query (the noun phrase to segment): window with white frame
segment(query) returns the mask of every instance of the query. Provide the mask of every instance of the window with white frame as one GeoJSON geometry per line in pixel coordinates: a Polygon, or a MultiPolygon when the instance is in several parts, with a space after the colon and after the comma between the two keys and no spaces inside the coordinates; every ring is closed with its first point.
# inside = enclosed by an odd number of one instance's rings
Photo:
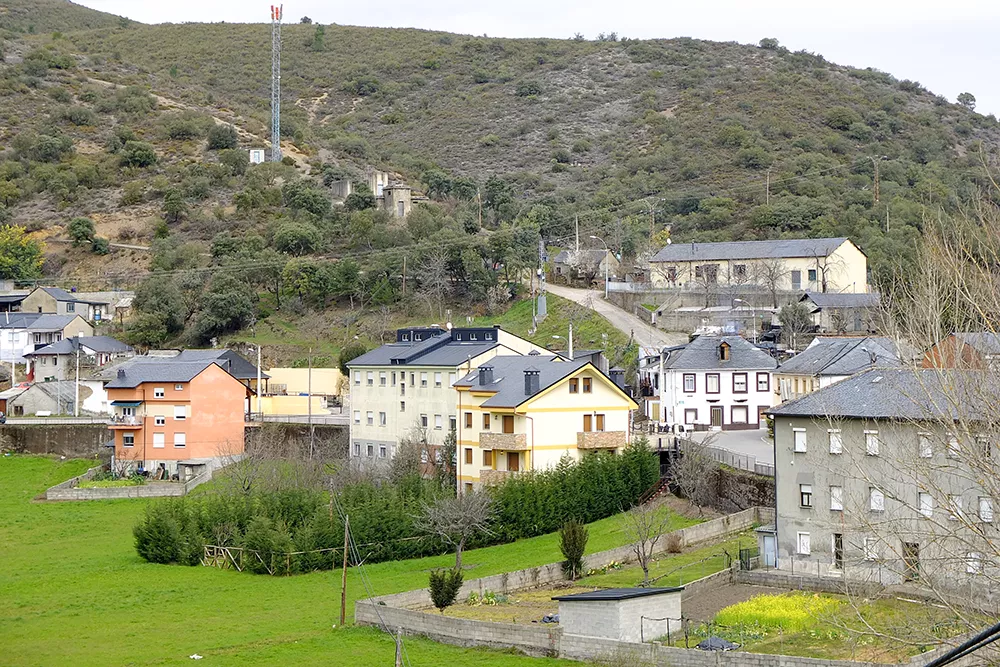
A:
{"type": "Polygon", "coordinates": [[[878,539],[869,537],[864,539],[863,545],[864,559],[868,561],[874,561],[878,559],[878,539]]]}
{"type": "Polygon", "coordinates": [[[366,385],[369,386],[373,386],[374,384],[374,372],[372,371],[367,371],[366,374],[366,385]]]}
{"type": "Polygon", "coordinates": [[[356,370],[355,372],[354,370],[354,383],[356,386],[360,386],[361,382],[361,372],[356,370]]]}
{"type": "Polygon", "coordinates": [[[153,448],[161,448],[165,447],[165,433],[153,433],[153,448]]]}
{"type": "Polygon", "coordinates": [[[387,456],[387,446],[385,445],[380,445],[379,448],[379,457],[382,458],[386,458],[387,456]]]}
{"type": "Polygon", "coordinates": [[[165,389],[161,387],[157,387],[155,388],[154,389],[154,398],[164,398],[165,396],[165,389]]]}
{"type": "Polygon", "coordinates": [[[186,406],[181,405],[179,406],[174,406],[174,420],[182,420],[186,419],[186,406]]]}
{"type": "Polygon", "coordinates": [[[683,391],[686,393],[692,393],[696,392],[696,378],[695,374],[683,374],[683,391]]]}
{"type": "Polygon", "coordinates": [[[186,433],[179,432],[174,434],[174,446],[178,448],[184,448],[186,445],[186,433]]]}
{"type": "Polygon", "coordinates": [[[155,415],[154,420],[155,426],[165,426],[166,419],[165,416],[159,415],[155,415]]]}
{"type": "Polygon", "coordinates": [[[878,435],[878,431],[871,430],[869,431],[865,431],[866,455],[871,456],[879,456],[880,448],[880,443],[878,435]]]}
{"type": "Polygon", "coordinates": [[[766,392],[770,391],[770,375],[765,372],[759,372],[756,374],[757,390],[759,392],[766,392]]]}
{"type": "Polygon", "coordinates": [[[383,411],[379,411],[379,426],[384,427],[387,425],[387,413],[383,411]]]}
{"type": "Polygon", "coordinates": [[[991,497],[979,497],[979,517],[981,522],[988,523],[992,523],[993,519],[993,501],[991,497]]]}
{"type": "Polygon", "coordinates": [[[366,414],[366,424],[370,426],[375,424],[374,423],[374,412],[372,411],[367,411],[366,414]]]}
{"type": "Polygon", "coordinates": [[[420,424],[422,428],[427,428],[428,426],[428,416],[425,414],[421,414],[420,417],[420,424]]]}
{"type": "Polygon", "coordinates": [[[374,446],[371,442],[366,445],[366,453],[368,457],[373,457],[374,455],[374,446]]]}
{"type": "Polygon", "coordinates": [[[184,385],[182,384],[175,384],[174,386],[174,390],[177,391],[183,391],[184,387],[184,385]]]}
{"type": "Polygon", "coordinates": [[[706,373],[706,393],[712,394],[716,394],[720,393],[720,375],[717,373],[706,373]]]}
{"type": "Polygon", "coordinates": [[[748,406],[733,406],[731,409],[731,424],[748,424],[748,406]]]}
{"type": "Polygon", "coordinates": [[[800,496],[800,506],[804,508],[812,508],[812,485],[808,484],[799,484],[800,496]]]}
{"type": "Polygon", "coordinates": [[[360,424],[361,422],[361,413],[359,410],[355,410],[353,414],[354,423],[356,424],[360,424]]]}
{"type": "Polygon", "coordinates": [[[921,515],[929,518],[933,516],[934,504],[933,497],[930,493],[922,492],[918,492],[918,508],[921,515]]]}
{"type": "Polygon", "coordinates": [[[448,382],[449,382],[448,386],[453,386],[457,379],[456,373],[453,372],[448,374],[448,382]]]}
{"type": "Polygon", "coordinates": [[[405,401],[400,401],[399,406],[400,413],[401,412],[405,412],[406,406],[405,401]]]}
{"type": "Polygon", "coordinates": [[[748,387],[747,373],[734,373],[732,377],[733,379],[733,393],[747,393],[748,387]]]}
{"type": "Polygon", "coordinates": [[[829,454],[843,454],[843,438],[840,429],[828,429],[829,443],[829,454]]]}
{"type": "Polygon", "coordinates": [[[122,441],[123,447],[134,447],[134,437],[135,439],[134,433],[124,433],[122,437],[122,441]]]}
{"type": "Polygon", "coordinates": [[[883,492],[875,487],[870,487],[870,510],[874,512],[883,512],[885,508],[885,497],[883,492]]]}
{"type": "Polygon", "coordinates": [[[425,389],[428,385],[428,372],[420,372],[420,386],[425,389]]]}
{"type": "Polygon", "coordinates": [[[960,447],[958,438],[954,434],[949,434],[947,442],[947,458],[958,458],[960,454],[960,447]]]}
{"type": "Polygon", "coordinates": [[[395,387],[397,384],[397,374],[395,371],[391,373],[391,386],[395,387]]]}
{"type": "Polygon", "coordinates": [[[361,454],[361,447],[360,443],[355,442],[353,446],[353,451],[355,456],[360,456],[361,454]]]}
{"type": "Polygon", "coordinates": [[[434,384],[436,388],[442,387],[442,372],[434,372],[434,384]]]}
{"type": "Polygon", "coordinates": [[[797,554],[802,555],[811,555],[810,533],[806,532],[797,532],[796,547],[797,554]]]}
{"type": "Polygon", "coordinates": [[[843,486],[830,486],[830,511],[843,511],[843,486]]]}
{"type": "Polygon", "coordinates": [[[379,371],[379,384],[382,388],[383,387],[387,386],[387,373],[383,371],[379,371]]]}
{"type": "Polygon", "coordinates": [[[933,455],[933,446],[930,435],[929,433],[918,433],[919,455],[922,458],[931,458],[933,455]]]}
{"type": "Polygon", "coordinates": [[[966,565],[966,572],[970,574],[980,574],[982,571],[982,555],[977,552],[970,552],[967,554],[966,565]]]}
{"type": "Polygon", "coordinates": [[[949,498],[949,520],[955,521],[959,519],[963,508],[963,499],[961,495],[951,495],[949,498]]]}
{"type": "Polygon", "coordinates": [[[434,428],[437,430],[441,430],[443,427],[443,417],[439,414],[434,414],[434,428]]]}
{"type": "Polygon", "coordinates": [[[803,453],[807,451],[807,439],[806,430],[803,428],[793,428],[793,451],[796,452],[803,453]]]}

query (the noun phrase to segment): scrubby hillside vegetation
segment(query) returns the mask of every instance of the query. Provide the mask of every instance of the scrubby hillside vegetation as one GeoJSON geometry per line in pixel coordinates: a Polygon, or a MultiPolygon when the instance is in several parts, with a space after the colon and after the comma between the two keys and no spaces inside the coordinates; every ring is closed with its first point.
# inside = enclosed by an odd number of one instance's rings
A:
{"type": "Polygon", "coordinates": [[[771,39],[754,46],[691,40],[504,40],[421,31],[295,24],[284,27],[283,83],[287,164],[247,166],[244,149],[265,144],[269,120],[270,26],[230,24],[143,25],[56,1],[5,0],[0,22],[4,60],[0,77],[0,219],[22,225],[48,243],[43,273],[66,281],[141,282],[133,339],[153,344],[181,336],[201,343],[263,321],[290,327],[320,312],[400,312],[443,320],[448,304],[458,304],[457,316],[503,311],[521,271],[536,265],[538,240],[565,247],[579,217],[582,237],[600,236],[628,261],[642,262],[669,235],[678,241],[848,235],[868,253],[876,281],[911,260],[924,221],[977,200],[1000,133],[995,117],[976,114],[971,94],[958,105],[883,72],[838,66],[808,52],[791,53],[771,39]],[[333,206],[329,186],[344,177],[363,183],[370,167],[390,171],[431,198],[402,223],[375,209],[369,193],[333,206]],[[93,230],[69,245],[71,221],[82,216],[95,222],[93,230]],[[873,188],[876,163],[880,174],[878,201],[873,188]],[[113,245],[152,246],[152,252],[113,245]],[[69,30],[70,11],[81,30],[69,30]]]}

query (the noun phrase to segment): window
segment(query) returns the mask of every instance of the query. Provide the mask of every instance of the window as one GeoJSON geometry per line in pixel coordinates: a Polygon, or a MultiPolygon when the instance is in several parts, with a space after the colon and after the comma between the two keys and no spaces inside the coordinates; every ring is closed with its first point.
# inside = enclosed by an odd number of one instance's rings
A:
{"type": "Polygon", "coordinates": [[[799,484],[800,492],[800,506],[806,508],[812,508],[812,486],[808,484],[799,484]]]}
{"type": "Polygon", "coordinates": [[[685,393],[696,393],[696,378],[695,374],[683,374],[683,389],[685,393]]]}
{"type": "Polygon", "coordinates": [[[584,414],[583,417],[583,432],[591,432],[593,429],[593,416],[590,414],[584,414]]]}
{"type": "Polygon", "coordinates": [[[75,313],[75,303],[71,302],[67,302],[66,307],[67,314],[68,313],[75,313]]]}
{"type": "Polygon", "coordinates": [[[571,378],[569,381],[569,393],[574,394],[579,392],[579,380],[576,378],[571,378]]]}
{"type": "Polygon", "coordinates": [[[448,379],[449,385],[449,386],[453,386],[457,379],[456,373],[449,373],[448,379]]]}
{"type": "Polygon", "coordinates": [[[793,428],[793,452],[803,453],[807,451],[807,436],[804,428],[793,428]]]}
{"type": "Polygon", "coordinates": [[[990,459],[992,456],[992,442],[990,437],[986,436],[978,436],[976,439],[979,446],[981,455],[986,459],[990,459]]]}
{"type": "Polygon", "coordinates": [[[374,386],[374,372],[372,371],[367,371],[366,374],[366,382],[367,386],[374,386]]]}
{"type": "Polygon", "coordinates": [[[154,417],[154,422],[155,426],[165,426],[165,422],[166,420],[165,416],[158,415],[154,417]]]}
{"type": "Polygon", "coordinates": [[[839,486],[830,486],[830,511],[843,511],[843,487],[839,486]]]}
{"type": "Polygon", "coordinates": [[[161,448],[165,447],[165,433],[153,433],[153,448],[161,448]]]}
{"type": "Polygon", "coordinates": [[[933,516],[934,502],[933,497],[930,493],[922,492],[918,492],[918,509],[921,515],[929,518],[933,516]]]}
{"type": "Polygon", "coordinates": [[[442,387],[442,372],[434,372],[434,383],[436,388],[442,387]]]}
{"type": "Polygon", "coordinates": [[[361,422],[361,415],[360,411],[356,410],[354,412],[354,423],[356,424],[360,424],[361,422]]]}
{"type": "Polygon", "coordinates": [[[979,517],[981,522],[988,523],[992,523],[993,519],[993,502],[991,497],[979,497],[979,517]]]}
{"type": "Polygon", "coordinates": [[[428,424],[428,416],[425,414],[421,414],[420,417],[420,421],[421,427],[426,428],[427,428],[428,424]]]}
{"type": "Polygon", "coordinates": [[[53,356],[52,359],[53,366],[57,366],[58,364],[58,356],[53,356]]]}
{"type": "Polygon", "coordinates": [[[421,388],[426,388],[428,385],[428,372],[420,372],[420,384],[421,388]]]}
{"type": "Polygon", "coordinates": [[[596,427],[596,431],[600,432],[604,432],[605,428],[605,414],[595,414],[596,427]]]}
{"type": "Polygon", "coordinates": [[[416,378],[416,374],[412,372],[410,374],[410,386],[413,387],[415,386],[416,378]]]}
{"type": "Polygon", "coordinates": [[[949,520],[954,521],[959,520],[963,507],[963,498],[959,495],[951,495],[949,498],[949,520]]]}
{"type": "Polygon", "coordinates": [[[374,455],[374,448],[373,444],[369,443],[366,446],[366,453],[368,457],[373,457],[374,455]]]}
{"type": "Polygon", "coordinates": [[[829,441],[829,450],[830,454],[842,454],[843,450],[843,440],[841,431],[838,429],[832,429],[828,431],[829,441]]]}
{"type": "Polygon", "coordinates": [[[381,387],[383,387],[387,386],[387,376],[386,372],[380,370],[379,375],[379,383],[381,387]]]}
{"type": "Polygon", "coordinates": [[[473,427],[473,412],[464,412],[464,428],[469,429],[473,427]]]}
{"type": "Polygon", "coordinates": [[[361,447],[360,443],[354,443],[353,449],[355,457],[356,456],[360,456],[361,452],[361,447]]]}
{"type": "Polygon", "coordinates": [[[490,449],[482,452],[482,463],[484,467],[492,467],[493,463],[493,453],[490,449]]]}
{"type": "Polygon", "coordinates": [[[470,466],[473,462],[473,452],[472,448],[465,448],[464,453],[464,463],[470,466]]]}
{"type": "Polygon", "coordinates": [[[379,426],[383,427],[387,426],[387,413],[383,411],[379,411],[379,426]]]}
{"type": "Polygon", "coordinates": [[[124,433],[122,437],[122,441],[123,447],[134,447],[134,433],[124,433]]]}
{"type": "Polygon", "coordinates": [[[976,552],[971,552],[967,554],[966,568],[966,572],[970,574],[980,574],[982,571],[982,558],[980,553],[976,552]]]}
{"type": "Polygon", "coordinates": [[[879,489],[872,487],[870,490],[870,510],[874,512],[883,512],[885,507],[885,500],[884,493],[879,489]]]}
{"type": "Polygon", "coordinates": [[[370,426],[375,424],[374,423],[374,415],[373,411],[367,411],[366,414],[366,424],[370,426]]]}
{"type": "Polygon", "coordinates": [[[716,394],[720,393],[720,376],[716,373],[706,374],[706,393],[712,394],[716,394]]]}
{"type": "Polygon", "coordinates": [[[697,409],[684,409],[684,423],[688,425],[692,425],[696,423],[698,418],[698,413],[697,409]]]}
{"type": "Polygon", "coordinates": [[[592,377],[582,377],[583,387],[583,393],[592,393],[592,377]]]}
{"type": "Polygon", "coordinates": [[[747,278],[747,268],[746,264],[737,264],[733,266],[733,274],[734,278],[741,281],[747,278]]]}
{"type": "Polygon", "coordinates": [[[748,393],[748,388],[747,384],[748,382],[746,373],[734,373],[732,377],[733,381],[733,393],[748,393]]]}
{"type": "Polygon", "coordinates": [[[434,414],[434,426],[435,430],[441,430],[443,427],[443,417],[439,414],[434,414]]]}
{"type": "Polygon", "coordinates": [[[468,494],[473,492],[473,484],[470,482],[466,482],[463,487],[464,489],[464,493],[468,494]]]}
{"type": "Polygon", "coordinates": [[[165,389],[161,387],[157,387],[159,388],[154,388],[154,398],[164,398],[165,396],[165,389]]]}
{"type": "Polygon", "coordinates": [[[878,431],[865,431],[866,455],[871,456],[879,456],[880,445],[878,435],[878,431]]]}
{"type": "Polygon", "coordinates": [[[815,269],[808,269],[807,277],[810,282],[815,282],[817,279],[817,270],[815,269]]]}
{"type": "Polygon", "coordinates": [[[489,431],[491,422],[489,413],[483,413],[482,417],[483,431],[489,431]]]}
{"type": "Polygon", "coordinates": [[[182,384],[175,384],[174,386],[174,390],[177,391],[183,391],[184,387],[184,385],[182,384]]]}
{"type": "Polygon", "coordinates": [[[919,441],[919,456],[922,458],[931,458],[933,455],[933,448],[930,436],[928,433],[920,433],[918,437],[919,441]]]}
{"type": "Polygon", "coordinates": [[[397,384],[397,376],[396,372],[392,372],[391,375],[391,384],[394,388],[397,384]]]}
{"type": "Polygon", "coordinates": [[[405,408],[406,404],[405,401],[400,401],[399,406],[400,413],[401,412],[405,412],[405,408]]]}
{"type": "Polygon", "coordinates": [[[174,420],[186,420],[186,406],[174,406],[174,420]]]}
{"type": "Polygon", "coordinates": [[[874,561],[878,559],[878,543],[877,538],[865,538],[863,543],[864,559],[868,561],[874,561]]]}
{"type": "Polygon", "coordinates": [[[379,445],[379,457],[382,458],[387,458],[387,446],[383,445],[379,445]]]}
{"type": "Polygon", "coordinates": [[[731,409],[731,424],[748,424],[748,410],[747,406],[733,406],[731,409]]]}
{"type": "Polygon", "coordinates": [[[426,449],[422,449],[421,452],[420,456],[420,460],[421,464],[427,464],[429,461],[429,455],[426,449]]]}
{"type": "Polygon", "coordinates": [[[449,416],[449,427],[451,431],[455,431],[457,428],[457,417],[453,415],[449,416]]]}
{"type": "Polygon", "coordinates": [[[770,391],[770,375],[767,373],[763,373],[759,372],[756,374],[757,390],[759,392],[766,392],[770,391]]]}
{"type": "Polygon", "coordinates": [[[719,357],[721,361],[729,361],[731,349],[729,343],[724,342],[719,345],[719,357]]]}
{"type": "Polygon", "coordinates": [[[354,383],[356,386],[360,386],[361,382],[361,372],[359,371],[354,371],[354,383]]]}
{"type": "Polygon", "coordinates": [[[797,553],[801,555],[811,555],[810,533],[806,532],[798,532],[796,543],[797,553]]]}
{"type": "Polygon", "coordinates": [[[186,446],[186,433],[174,433],[174,446],[178,448],[182,448],[186,446]]]}
{"type": "Polygon", "coordinates": [[[949,434],[947,444],[947,458],[958,458],[960,454],[960,447],[958,439],[955,435],[949,434]]]}

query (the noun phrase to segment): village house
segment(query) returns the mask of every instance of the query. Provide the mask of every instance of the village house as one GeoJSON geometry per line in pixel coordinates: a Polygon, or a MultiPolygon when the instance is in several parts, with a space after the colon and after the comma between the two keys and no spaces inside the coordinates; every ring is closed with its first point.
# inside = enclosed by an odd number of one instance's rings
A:
{"type": "Polygon", "coordinates": [[[800,300],[808,309],[813,323],[820,331],[838,334],[849,333],[873,333],[876,329],[874,319],[880,303],[880,295],[876,293],[830,292],[809,291],[802,295],[800,300]]]}
{"type": "Polygon", "coordinates": [[[775,372],[775,388],[782,401],[795,399],[839,381],[857,373],[875,366],[886,367],[899,366],[900,362],[895,345],[891,339],[883,337],[816,337],[807,348],[781,364],[775,372]]]}
{"type": "Polygon", "coordinates": [[[646,416],[653,421],[671,425],[684,424],[688,429],[701,430],[715,429],[726,430],[763,428],[763,413],[773,405],[775,396],[772,387],[772,374],[777,365],[773,357],[740,336],[718,336],[702,335],[685,345],[663,348],[658,355],[646,358],[640,370],[640,392],[645,398],[646,416]]]}
{"type": "Polygon", "coordinates": [[[188,361],[142,357],[120,365],[106,386],[113,413],[109,427],[113,434],[115,458],[120,463],[132,462],[136,468],[152,471],[161,466],[170,474],[178,474],[178,462],[195,460],[220,462],[243,453],[246,408],[251,390],[238,379],[225,370],[224,363],[216,359],[188,361]]]}
{"type": "Polygon", "coordinates": [[[457,418],[454,381],[482,363],[496,356],[527,354],[532,351],[545,352],[543,348],[496,327],[479,327],[444,329],[437,327],[399,329],[394,342],[375,349],[349,362],[351,403],[350,456],[372,459],[391,459],[402,440],[415,439],[429,445],[434,457],[450,432],[457,429],[457,418]]]}
{"type": "Polygon", "coordinates": [[[25,363],[24,355],[46,346],[64,339],[79,336],[93,336],[94,327],[79,315],[68,315],[25,313],[3,313],[0,317],[0,361],[8,363],[25,363]]]}
{"type": "Polygon", "coordinates": [[[992,388],[981,373],[935,369],[875,368],[773,408],[777,498],[777,524],[758,531],[763,563],[790,572],[876,582],[887,585],[920,580],[933,586],[995,589],[992,576],[983,581],[983,571],[995,567],[993,544],[998,537],[993,518],[997,485],[991,481],[996,462],[992,388]]]}
{"type": "Polygon", "coordinates": [[[98,322],[113,319],[115,313],[112,303],[102,300],[87,300],[80,295],[60,288],[48,287],[38,287],[30,292],[21,303],[21,311],[27,313],[42,313],[62,315],[79,315],[88,321],[98,322]]]}
{"type": "Polygon", "coordinates": [[[620,269],[620,263],[614,254],[602,249],[591,249],[573,250],[567,249],[558,253],[553,260],[553,282],[564,282],[568,283],[581,282],[590,283],[596,281],[603,281],[606,274],[610,277],[615,277],[620,269]]]}
{"type": "Polygon", "coordinates": [[[453,384],[458,393],[456,410],[460,417],[457,432],[457,481],[460,493],[503,480],[508,475],[522,471],[541,470],[555,466],[565,455],[575,460],[595,451],[617,452],[628,444],[631,412],[639,407],[624,391],[622,371],[615,372],[616,383],[586,359],[566,360],[558,356],[531,353],[525,356],[499,356],[484,362],[453,384]]]}
{"type": "Polygon", "coordinates": [[[78,354],[81,376],[85,376],[117,360],[131,358],[135,353],[132,347],[108,336],[90,336],[82,337],[76,336],[58,341],[25,354],[24,358],[32,364],[32,369],[36,380],[68,380],[76,378],[77,362],[78,354]]]}
{"type": "Polygon", "coordinates": [[[864,293],[868,291],[866,255],[847,238],[824,238],[820,239],[803,239],[706,243],[673,243],[660,250],[650,261],[652,287],[657,288],[709,289],[719,285],[740,286],[754,285],[765,291],[795,291],[864,293]]]}
{"type": "Polygon", "coordinates": [[[923,367],[978,369],[980,370],[994,367],[1000,356],[1000,335],[992,332],[955,332],[937,343],[925,352],[922,363],[923,367]]]}

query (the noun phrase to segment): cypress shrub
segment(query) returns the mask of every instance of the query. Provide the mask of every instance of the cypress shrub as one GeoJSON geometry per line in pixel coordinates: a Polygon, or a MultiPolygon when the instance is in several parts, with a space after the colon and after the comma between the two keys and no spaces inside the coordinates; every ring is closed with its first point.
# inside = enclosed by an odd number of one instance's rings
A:
{"type": "Polygon", "coordinates": [[[570,520],[565,523],[560,531],[560,548],[565,560],[563,564],[563,569],[569,579],[574,580],[580,576],[583,571],[583,559],[589,535],[587,528],[576,520],[570,520]]]}
{"type": "Polygon", "coordinates": [[[181,537],[181,528],[167,503],[160,503],[147,507],[143,521],[136,526],[133,531],[138,554],[147,561],[155,563],[166,564],[177,561],[180,553],[181,537]]]}
{"type": "Polygon", "coordinates": [[[431,570],[429,578],[429,590],[433,605],[443,613],[444,609],[453,604],[463,583],[463,574],[458,568],[453,569],[445,569],[431,570]]]}

